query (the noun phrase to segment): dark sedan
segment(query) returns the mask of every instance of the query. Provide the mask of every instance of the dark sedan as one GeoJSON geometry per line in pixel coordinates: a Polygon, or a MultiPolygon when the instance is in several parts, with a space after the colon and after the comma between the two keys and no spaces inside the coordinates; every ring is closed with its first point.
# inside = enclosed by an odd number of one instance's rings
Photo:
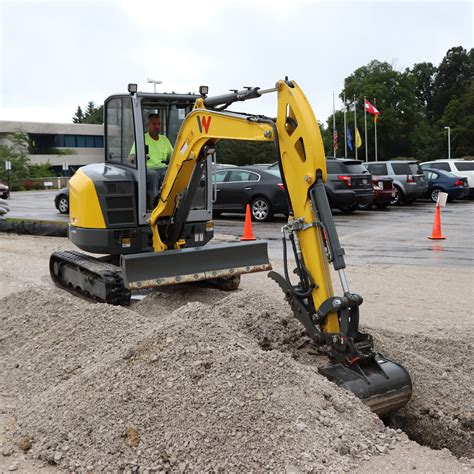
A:
{"type": "Polygon", "coordinates": [[[244,213],[248,203],[250,205],[252,220],[257,221],[268,221],[277,213],[288,214],[288,205],[285,190],[278,170],[272,170],[248,166],[250,167],[240,167],[228,168],[214,172],[213,177],[216,188],[216,200],[213,206],[214,215],[218,215],[224,212],[244,213]]]}
{"type": "Polygon", "coordinates": [[[433,202],[437,202],[439,192],[444,192],[448,194],[448,200],[450,201],[454,199],[465,199],[469,194],[468,178],[458,176],[450,172],[438,169],[425,168],[422,169],[428,183],[428,189],[426,195],[422,197],[429,197],[433,202]]]}

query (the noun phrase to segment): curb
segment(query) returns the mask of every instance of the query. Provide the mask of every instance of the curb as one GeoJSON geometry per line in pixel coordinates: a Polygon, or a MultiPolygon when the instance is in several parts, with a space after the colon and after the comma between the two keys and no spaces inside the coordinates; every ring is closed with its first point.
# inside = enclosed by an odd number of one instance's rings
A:
{"type": "Polygon", "coordinates": [[[54,224],[50,224],[28,221],[18,221],[0,220],[0,232],[19,234],[60,237],[67,237],[68,233],[68,229],[67,225],[54,224]]]}

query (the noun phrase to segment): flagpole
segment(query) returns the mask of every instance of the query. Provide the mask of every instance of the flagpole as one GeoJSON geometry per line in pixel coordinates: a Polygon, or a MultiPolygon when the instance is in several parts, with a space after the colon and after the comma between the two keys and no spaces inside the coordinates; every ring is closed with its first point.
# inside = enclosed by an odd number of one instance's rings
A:
{"type": "Polygon", "coordinates": [[[354,94],[354,136],[356,141],[355,146],[355,159],[359,158],[358,157],[357,142],[357,131],[356,112],[356,98],[354,94]]]}
{"type": "Polygon", "coordinates": [[[366,105],[366,96],[364,96],[364,113],[365,131],[365,161],[368,162],[368,151],[367,132],[367,124],[366,105]]]}
{"type": "MultiPolygon", "coordinates": [[[[375,139],[375,161],[378,161],[377,146],[377,122],[378,117],[376,114],[374,117],[374,121],[375,139]]],[[[376,99],[374,96],[374,107],[376,107],[376,99]]]]}
{"type": "Polygon", "coordinates": [[[348,156],[347,151],[347,128],[346,109],[346,101],[345,92],[343,96],[344,106],[344,139],[345,149],[345,153],[344,157],[346,157],[348,156]]]}
{"type": "Polygon", "coordinates": [[[335,112],[335,103],[334,90],[333,92],[333,151],[334,149],[333,155],[335,159],[336,157],[336,146],[335,135],[336,131],[335,112]]]}

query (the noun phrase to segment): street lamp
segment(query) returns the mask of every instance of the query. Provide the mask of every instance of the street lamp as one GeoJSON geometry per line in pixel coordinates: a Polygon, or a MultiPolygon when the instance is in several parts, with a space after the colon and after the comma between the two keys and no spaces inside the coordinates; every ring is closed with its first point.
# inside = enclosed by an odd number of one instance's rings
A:
{"type": "Polygon", "coordinates": [[[154,93],[156,93],[156,85],[158,84],[162,84],[162,81],[160,80],[156,80],[151,78],[147,78],[147,82],[149,83],[153,83],[154,85],[154,93]]]}
{"type": "Polygon", "coordinates": [[[452,158],[451,157],[450,154],[451,156],[450,149],[450,128],[451,127],[447,126],[443,128],[448,131],[447,139],[448,141],[448,159],[452,158]]]}

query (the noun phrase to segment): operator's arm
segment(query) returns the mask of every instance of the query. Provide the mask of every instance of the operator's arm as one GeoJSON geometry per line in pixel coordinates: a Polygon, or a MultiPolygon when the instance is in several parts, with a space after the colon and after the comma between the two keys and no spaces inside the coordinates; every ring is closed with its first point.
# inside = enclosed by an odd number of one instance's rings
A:
{"type": "Polygon", "coordinates": [[[165,152],[165,158],[162,162],[166,165],[168,165],[171,159],[171,157],[173,153],[173,147],[170,141],[166,136],[163,136],[159,139],[163,139],[165,144],[164,148],[165,152]]]}
{"type": "Polygon", "coordinates": [[[135,146],[135,142],[133,143],[128,156],[127,158],[130,163],[134,164],[135,162],[136,155],[135,146]]]}

